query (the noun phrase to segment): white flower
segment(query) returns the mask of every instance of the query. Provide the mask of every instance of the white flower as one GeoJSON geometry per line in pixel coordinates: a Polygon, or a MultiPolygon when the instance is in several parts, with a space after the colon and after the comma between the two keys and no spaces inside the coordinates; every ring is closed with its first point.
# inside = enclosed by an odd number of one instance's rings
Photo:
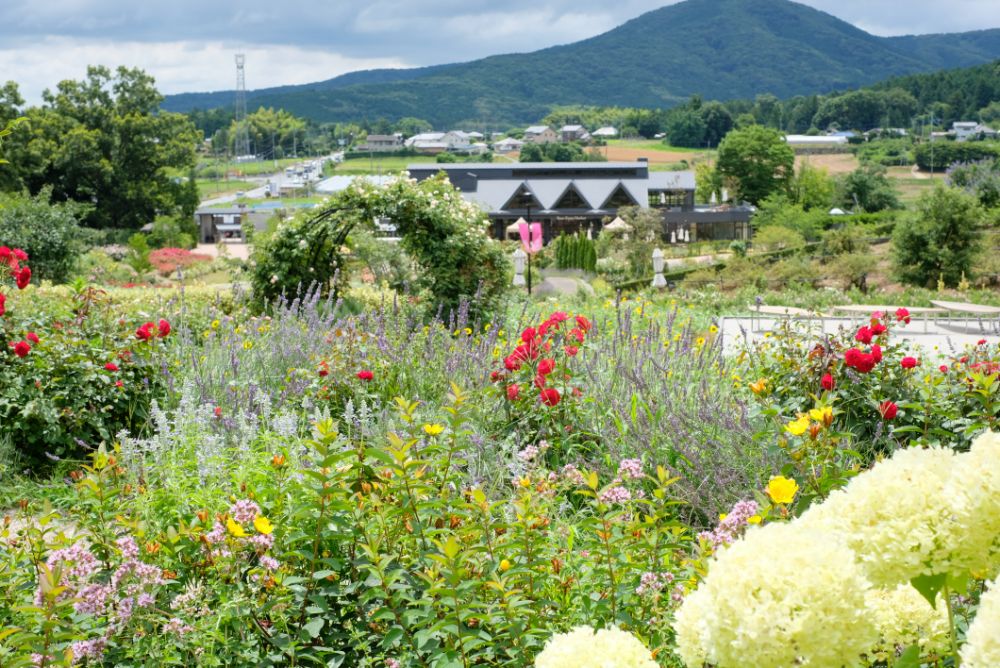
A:
{"type": "Polygon", "coordinates": [[[658,668],[657,662],[653,659],[650,651],[636,637],[629,633],[616,628],[602,629],[596,632],[589,626],[578,627],[567,633],[554,635],[546,644],[543,650],[535,659],[535,668],[658,668]]]}
{"type": "Polygon", "coordinates": [[[881,637],[879,643],[873,648],[883,659],[901,649],[917,644],[923,653],[947,649],[950,642],[950,629],[946,604],[939,598],[935,607],[931,607],[925,598],[909,584],[903,584],[891,589],[877,589],[867,592],[866,601],[870,615],[881,637]]]}
{"type": "Polygon", "coordinates": [[[857,563],[855,555],[836,536],[790,524],[776,523],[750,530],[744,537],[716,555],[709,565],[708,575],[695,592],[687,597],[676,614],[675,628],[679,655],[689,667],[700,667],[706,662],[718,668],[775,668],[789,666],[851,666],[877,643],[878,636],[865,607],[865,596],[870,587],[857,563]]]}
{"type": "Polygon", "coordinates": [[[987,577],[996,577],[1000,568],[1000,434],[986,433],[976,439],[969,452],[958,456],[953,474],[944,492],[946,499],[952,503],[954,520],[959,530],[953,547],[971,571],[988,573],[987,577]]]}
{"type": "Polygon", "coordinates": [[[1000,665],[1000,583],[994,582],[982,597],[977,614],[969,628],[966,637],[966,643],[961,651],[962,665],[966,668],[995,668],[1000,665]]]}

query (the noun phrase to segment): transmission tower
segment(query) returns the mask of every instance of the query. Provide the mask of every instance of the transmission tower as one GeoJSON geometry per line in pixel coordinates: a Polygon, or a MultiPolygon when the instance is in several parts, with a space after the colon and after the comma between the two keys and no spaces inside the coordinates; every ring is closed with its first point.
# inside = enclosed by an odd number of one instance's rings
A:
{"type": "Polygon", "coordinates": [[[237,80],[235,110],[236,134],[234,141],[234,151],[237,158],[250,155],[249,133],[246,121],[247,111],[245,73],[245,55],[241,53],[235,55],[237,74],[237,80]]]}

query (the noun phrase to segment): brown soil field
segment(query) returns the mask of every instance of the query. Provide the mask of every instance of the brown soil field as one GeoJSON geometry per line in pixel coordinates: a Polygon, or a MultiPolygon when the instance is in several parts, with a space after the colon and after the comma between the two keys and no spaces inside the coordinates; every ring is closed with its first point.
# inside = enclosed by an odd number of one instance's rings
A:
{"type": "Polygon", "coordinates": [[[675,152],[654,150],[638,148],[631,148],[611,146],[595,147],[588,150],[606,156],[609,161],[618,161],[631,162],[641,158],[647,158],[651,164],[672,164],[686,160],[690,163],[702,161],[713,154],[702,152],[675,152]]]}
{"type": "Polygon", "coordinates": [[[816,155],[797,155],[795,160],[796,168],[800,168],[802,164],[807,163],[813,167],[824,168],[832,175],[844,174],[854,171],[858,166],[858,162],[856,158],[853,154],[820,154],[816,155]]]}

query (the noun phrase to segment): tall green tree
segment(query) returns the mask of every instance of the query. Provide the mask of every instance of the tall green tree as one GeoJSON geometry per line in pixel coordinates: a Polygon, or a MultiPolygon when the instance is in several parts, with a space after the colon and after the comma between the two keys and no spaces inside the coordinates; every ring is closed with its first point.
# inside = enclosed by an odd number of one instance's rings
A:
{"type": "Polygon", "coordinates": [[[875,212],[899,208],[900,204],[894,186],[887,177],[885,167],[878,165],[866,164],[844,176],[839,185],[839,199],[842,206],[866,212],[875,212]]]}
{"type": "MultiPolygon", "coordinates": [[[[302,151],[305,147],[306,131],[306,122],[284,110],[262,107],[248,115],[242,123],[246,125],[252,153],[278,158],[302,151]]],[[[239,127],[234,119],[229,127],[228,136],[230,143],[229,149],[234,150],[232,143],[237,135],[239,127]]]]}
{"type": "Polygon", "coordinates": [[[91,227],[137,229],[162,214],[170,215],[177,212],[180,192],[170,172],[186,172],[194,166],[199,133],[184,115],[158,111],[163,98],[154,87],[154,79],[139,69],[119,67],[114,74],[106,67],[89,67],[84,81],[62,81],[55,90],[43,93],[43,105],[25,110],[27,121],[11,134],[6,148],[14,169],[2,187],[9,190],[26,189],[34,195],[51,185],[53,201],[74,201],[92,205],[85,221],[91,227]]]}
{"type": "Polygon", "coordinates": [[[976,198],[959,189],[946,187],[939,184],[933,191],[922,196],[918,201],[913,218],[897,225],[894,233],[895,271],[899,281],[929,288],[940,279],[948,286],[956,286],[964,276],[971,274],[974,259],[980,250],[979,229],[985,215],[976,198]]]}
{"type": "Polygon", "coordinates": [[[718,146],[721,141],[734,126],[734,118],[722,103],[712,101],[702,105],[699,111],[705,129],[704,138],[705,143],[713,147],[718,146]]]}
{"type": "Polygon", "coordinates": [[[724,138],[719,147],[717,168],[724,178],[730,181],[738,198],[756,204],[771,194],[780,191],[786,191],[794,173],[794,153],[777,130],[757,125],[751,125],[733,130],[724,138]]]}
{"type": "Polygon", "coordinates": [[[667,139],[671,145],[683,147],[699,147],[704,145],[706,130],[706,126],[701,114],[693,109],[685,109],[677,112],[672,115],[667,127],[667,139]]]}

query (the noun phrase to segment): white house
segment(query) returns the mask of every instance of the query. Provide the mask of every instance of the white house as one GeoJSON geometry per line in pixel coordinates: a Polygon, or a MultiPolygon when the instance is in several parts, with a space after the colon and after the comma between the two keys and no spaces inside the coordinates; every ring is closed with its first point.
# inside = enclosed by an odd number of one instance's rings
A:
{"type": "Polygon", "coordinates": [[[962,141],[975,140],[981,138],[988,138],[992,139],[997,137],[997,131],[989,127],[973,121],[964,121],[962,122],[954,122],[951,131],[956,141],[962,141]]]}
{"type": "Polygon", "coordinates": [[[525,142],[509,137],[496,142],[493,145],[494,150],[498,153],[507,153],[520,151],[524,147],[525,142]]]}
{"type": "Polygon", "coordinates": [[[590,140],[590,135],[582,125],[564,125],[559,132],[561,136],[561,141],[565,143],[578,141],[581,142],[586,142],[590,140]]]}
{"type": "Polygon", "coordinates": [[[524,141],[528,143],[542,144],[559,142],[561,136],[548,126],[531,126],[526,129],[524,133],[524,141]]]}

